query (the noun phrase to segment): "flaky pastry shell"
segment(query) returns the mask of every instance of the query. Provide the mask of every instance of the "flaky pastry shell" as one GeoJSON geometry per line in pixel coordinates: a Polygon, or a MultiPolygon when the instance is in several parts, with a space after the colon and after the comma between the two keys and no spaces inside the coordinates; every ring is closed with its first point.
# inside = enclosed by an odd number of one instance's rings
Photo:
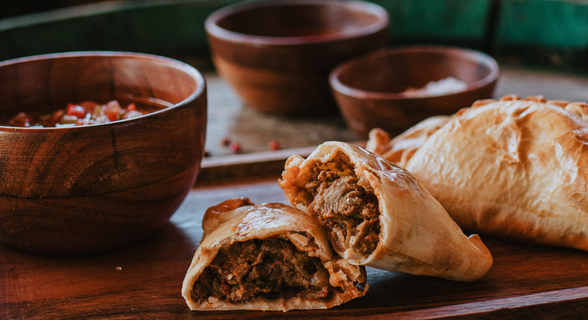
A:
{"type": "Polygon", "coordinates": [[[357,146],[341,142],[326,142],[319,146],[305,159],[299,156],[293,156],[288,159],[279,184],[285,192],[286,197],[292,205],[318,218],[318,211],[323,210],[320,215],[334,248],[343,258],[356,265],[364,265],[391,271],[399,271],[419,275],[435,276],[458,281],[471,281],[479,279],[487,273],[493,262],[491,254],[478,236],[474,234],[468,238],[440,205],[411,173],[357,146]],[[351,243],[356,243],[357,237],[374,240],[367,234],[358,234],[362,224],[346,231],[338,232],[342,224],[360,220],[355,217],[348,217],[335,211],[346,212],[352,209],[346,203],[365,208],[354,208],[360,211],[371,206],[367,199],[377,206],[379,226],[372,226],[372,232],[376,231],[377,243],[371,252],[363,252],[363,246],[353,247],[351,243]],[[356,186],[341,186],[341,190],[356,188],[351,191],[341,191],[343,201],[335,199],[330,201],[326,198],[335,197],[329,186],[337,186],[337,182],[331,182],[335,178],[342,178],[333,181],[351,181],[356,186]],[[328,176],[332,176],[323,186],[315,187],[316,181],[328,176]],[[335,221],[328,219],[338,214],[342,221],[335,221]],[[364,199],[352,197],[365,191],[364,199]],[[372,194],[376,197],[377,201],[373,199],[372,194]],[[322,204],[316,206],[317,201],[322,204]],[[333,205],[334,201],[341,201],[333,205]]]}
{"type": "MultiPolygon", "coordinates": [[[[207,311],[216,310],[262,310],[285,311],[296,309],[327,309],[364,295],[367,290],[365,268],[352,265],[332,252],[326,235],[318,223],[302,212],[288,205],[277,203],[269,203],[254,205],[246,197],[228,200],[207,210],[203,220],[204,235],[183,282],[182,294],[191,310],[207,311]],[[320,259],[320,263],[328,273],[327,280],[332,289],[328,296],[314,299],[299,295],[272,297],[259,296],[244,302],[231,302],[219,297],[207,297],[197,302],[193,293],[195,284],[215,259],[220,250],[238,242],[244,243],[251,240],[264,240],[267,239],[279,239],[287,241],[312,258],[320,259]]],[[[233,274],[227,276],[227,282],[233,274]]],[[[229,285],[222,279],[224,285],[229,285]]]]}
{"type": "Polygon", "coordinates": [[[588,250],[588,124],[586,120],[588,113],[588,104],[563,101],[548,101],[540,96],[521,99],[513,94],[497,100],[478,101],[471,108],[463,109],[427,139],[416,151],[412,150],[404,167],[416,176],[462,228],[515,240],[588,250]]]}

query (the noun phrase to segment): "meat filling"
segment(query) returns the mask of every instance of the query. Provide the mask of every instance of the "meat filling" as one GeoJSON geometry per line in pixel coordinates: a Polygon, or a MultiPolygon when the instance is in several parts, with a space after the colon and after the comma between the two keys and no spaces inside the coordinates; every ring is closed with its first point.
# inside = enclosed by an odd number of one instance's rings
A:
{"type": "Polygon", "coordinates": [[[372,188],[367,185],[362,184],[352,170],[343,170],[339,169],[333,170],[329,167],[317,166],[314,175],[314,179],[305,186],[312,196],[312,200],[308,206],[309,213],[317,216],[319,221],[328,232],[333,246],[340,252],[345,251],[347,246],[356,252],[363,254],[370,254],[377,246],[379,240],[380,224],[379,217],[378,200],[374,193],[372,188]]]}
{"type": "Polygon", "coordinates": [[[298,250],[290,241],[277,237],[273,237],[261,240],[257,239],[243,242],[237,242],[227,247],[220,249],[216,257],[195,283],[192,291],[193,299],[199,301],[212,297],[232,303],[243,303],[258,297],[262,297],[272,300],[282,297],[287,298],[297,296],[311,300],[324,298],[328,297],[332,289],[329,283],[329,275],[318,257],[310,257],[307,252],[298,250]]]}

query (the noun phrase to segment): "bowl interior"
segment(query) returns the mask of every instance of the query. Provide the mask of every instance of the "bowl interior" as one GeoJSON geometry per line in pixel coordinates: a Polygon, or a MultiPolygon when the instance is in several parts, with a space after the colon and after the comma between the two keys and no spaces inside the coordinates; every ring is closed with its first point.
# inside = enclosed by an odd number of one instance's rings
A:
{"type": "Polygon", "coordinates": [[[423,48],[425,49],[384,50],[354,61],[341,70],[337,77],[341,84],[353,89],[370,93],[380,93],[389,94],[388,98],[394,98],[394,94],[398,94],[397,98],[407,98],[399,93],[411,88],[421,88],[431,81],[437,81],[449,77],[453,77],[467,83],[468,89],[486,84],[491,81],[490,76],[496,73],[493,63],[485,56],[475,51],[446,48],[423,48]]]}
{"type": "Polygon", "coordinates": [[[220,18],[216,23],[219,27],[232,32],[254,36],[277,37],[302,37],[334,34],[355,32],[359,29],[371,26],[381,21],[380,16],[355,3],[347,4],[343,3],[297,2],[286,2],[282,3],[278,2],[270,5],[251,6],[235,11],[220,18]]]}
{"type": "Polygon", "coordinates": [[[78,54],[59,54],[19,59],[0,63],[0,104],[0,117],[10,117],[19,112],[48,112],[66,107],[68,103],[76,103],[86,100],[92,100],[99,103],[105,103],[110,100],[116,99],[123,103],[135,102],[146,107],[171,107],[196,95],[203,83],[198,83],[198,75],[193,74],[191,69],[177,66],[168,59],[138,54],[115,54],[82,53],[78,54]]]}

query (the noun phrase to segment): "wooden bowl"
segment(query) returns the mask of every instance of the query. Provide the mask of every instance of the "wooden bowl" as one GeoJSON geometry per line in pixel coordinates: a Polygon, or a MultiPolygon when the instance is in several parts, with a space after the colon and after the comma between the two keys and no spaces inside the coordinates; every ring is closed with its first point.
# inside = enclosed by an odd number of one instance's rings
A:
{"type": "Polygon", "coordinates": [[[421,120],[434,115],[450,115],[465,107],[469,107],[475,100],[492,98],[499,72],[499,66],[493,58],[481,52],[461,48],[442,46],[410,46],[404,47],[382,49],[364,56],[343,63],[331,72],[329,80],[334,96],[349,128],[362,138],[367,139],[369,131],[376,126],[394,135],[401,133],[421,120]],[[447,88],[455,89],[455,86],[445,86],[441,93],[422,93],[415,96],[404,91],[414,88],[422,88],[432,81],[438,81],[450,77],[460,80],[464,87],[453,93],[447,93],[447,88]]]}
{"type": "Polygon", "coordinates": [[[14,247],[31,252],[62,255],[90,253],[115,249],[138,241],[154,233],[165,225],[188,193],[196,178],[203,157],[207,115],[206,83],[201,74],[189,65],[167,58],[142,54],[107,52],[80,52],[36,56],[0,62],[0,116],[9,117],[21,111],[47,111],[66,108],[67,103],[91,100],[101,103],[116,99],[122,102],[150,103],[156,101],[169,104],[167,108],[136,118],[95,125],[67,127],[27,128],[0,126],[0,240],[14,247]]]}
{"type": "Polygon", "coordinates": [[[386,10],[375,4],[357,1],[274,1],[238,4],[221,9],[208,17],[205,24],[213,60],[218,73],[229,82],[243,102],[265,113],[307,115],[337,113],[337,107],[329,88],[328,77],[334,67],[345,60],[385,46],[389,22],[386,10]]]}

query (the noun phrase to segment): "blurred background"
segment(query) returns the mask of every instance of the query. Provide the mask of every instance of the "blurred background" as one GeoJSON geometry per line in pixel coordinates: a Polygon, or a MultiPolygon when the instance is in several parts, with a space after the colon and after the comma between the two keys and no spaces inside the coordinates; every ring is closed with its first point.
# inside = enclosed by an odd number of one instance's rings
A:
{"type": "MultiPolygon", "coordinates": [[[[438,43],[458,45],[478,49],[491,54],[502,61],[560,68],[576,72],[586,72],[588,61],[588,1],[563,0],[372,0],[388,10],[391,18],[390,31],[390,44],[417,43],[438,43]]],[[[75,0],[27,1],[4,1],[0,3],[0,60],[26,55],[67,50],[131,50],[177,56],[198,54],[206,51],[203,21],[212,12],[222,7],[243,0],[137,0],[119,1],[75,0]]]]}
{"type": "MultiPolygon", "coordinates": [[[[226,138],[241,143],[240,152],[268,151],[269,141],[277,141],[282,149],[316,145],[326,140],[354,141],[358,138],[347,128],[339,115],[319,118],[288,118],[263,114],[243,105],[224,81],[217,76],[211,61],[203,22],[212,12],[241,0],[151,0],[117,1],[71,0],[39,1],[0,1],[0,61],[20,57],[46,53],[86,50],[109,50],[143,52],[171,57],[191,64],[204,73],[209,85],[209,126],[207,140],[207,148],[212,156],[235,153],[219,142],[226,138]]],[[[372,0],[389,11],[390,19],[388,46],[408,44],[447,44],[483,51],[496,59],[502,69],[495,96],[513,93],[523,96],[541,94],[550,99],[563,99],[588,102],[588,1],[564,0],[372,0]]]]}
{"type": "Polygon", "coordinates": [[[61,0],[57,1],[50,1],[40,2],[36,1],[10,2],[4,2],[0,3],[0,18],[6,18],[40,12],[67,7],[84,4],[100,2],[95,0],[61,0]]]}

